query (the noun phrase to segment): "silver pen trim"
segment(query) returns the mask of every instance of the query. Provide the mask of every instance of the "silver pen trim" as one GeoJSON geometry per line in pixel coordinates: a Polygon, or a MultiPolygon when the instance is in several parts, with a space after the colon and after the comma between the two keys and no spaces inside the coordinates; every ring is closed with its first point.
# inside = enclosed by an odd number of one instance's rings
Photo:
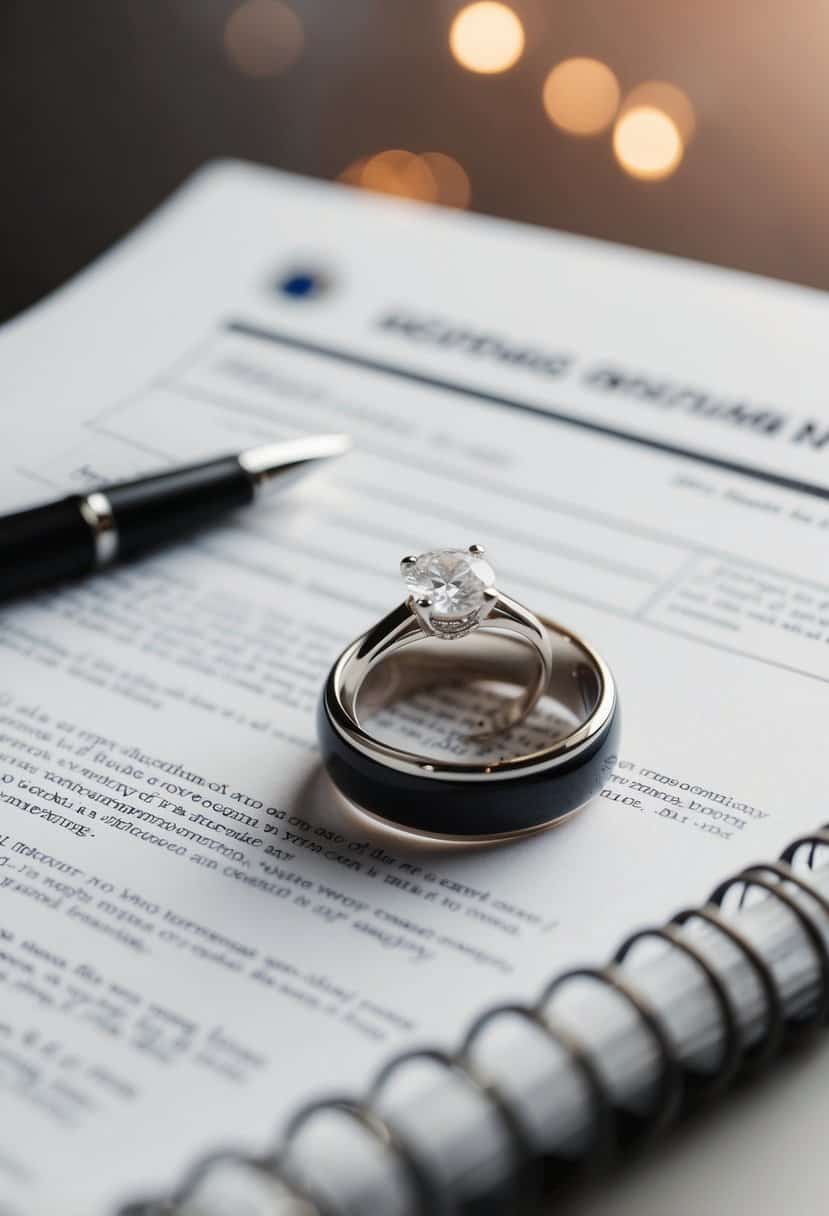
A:
{"type": "Polygon", "coordinates": [[[119,540],[118,527],[111,504],[105,493],[97,490],[79,499],[80,514],[92,533],[94,546],[94,563],[96,570],[112,564],[117,558],[119,551],[119,540]]]}
{"type": "Polygon", "coordinates": [[[310,463],[344,454],[351,446],[350,436],[343,434],[327,434],[297,438],[247,450],[238,455],[239,465],[250,478],[256,495],[270,488],[281,488],[292,479],[291,474],[306,471],[310,463]]]}

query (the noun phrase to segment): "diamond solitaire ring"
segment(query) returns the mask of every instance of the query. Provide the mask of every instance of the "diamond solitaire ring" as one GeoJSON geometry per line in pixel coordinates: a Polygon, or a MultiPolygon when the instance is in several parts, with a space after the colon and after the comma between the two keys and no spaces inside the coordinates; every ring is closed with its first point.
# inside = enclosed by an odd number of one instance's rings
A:
{"type": "Polygon", "coordinates": [[[531,612],[496,588],[494,571],[479,545],[465,550],[444,550],[403,558],[401,572],[408,594],[401,604],[344,650],[330,670],[318,712],[318,735],[323,762],[339,791],[357,808],[404,831],[454,840],[497,840],[540,829],[576,811],[599,792],[614,762],[619,723],[616,688],[608,665],[588,644],[566,628],[531,612]],[[451,758],[400,748],[371,731],[371,715],[420,692],[467,684],[486,689],[519,688],[486,723],[463,708],[459,719],[422,728],[423,719],[405,717],[407,737],[441,749],[440,738],[451,744],[451,758]],[[524,722],[543,696],[555,711],[552,717],[524,722]],[[480,760],[486,742],[498,748],[480,760]],[[500,733],[517,727],[507,738],[500,733]],[[453,758],[471,754],[470,761],[453,758]]]}

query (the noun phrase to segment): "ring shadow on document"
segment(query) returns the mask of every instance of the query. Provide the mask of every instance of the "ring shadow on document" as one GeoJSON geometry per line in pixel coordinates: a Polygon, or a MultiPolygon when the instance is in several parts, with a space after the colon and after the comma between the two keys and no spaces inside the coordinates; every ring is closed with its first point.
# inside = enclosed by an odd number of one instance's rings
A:
{"type": "MultiPolygon", "coordinates": [[[[486,740],[469,738],[478,725],[518,692],[514,686],[491,681],[467,684],[450,684],[422,689],[371,714],[364,723],[375,737],[402,750],[426,753],[431,758],[464,763],[484,763],[498,761],[544,749],[573,730],[579,723],[573,714],[558,703],[544,697],[524,722],[499,736],[486,740]]],[[[290,813],[311,825],[312,831],[334,834],[349,840],[369,840],[373,846],[423,858],[469,853],[520,842],[524,835],[511,842],[501,841],[441,839],[396,828],[362,811],[340,793],[322,766],[318,764],[297,792],[290,813]]],[[[567,818],[555,827],[565,827],[567,818]]],[[[549,831],[549,825],[537,831],[549,831]]]]}

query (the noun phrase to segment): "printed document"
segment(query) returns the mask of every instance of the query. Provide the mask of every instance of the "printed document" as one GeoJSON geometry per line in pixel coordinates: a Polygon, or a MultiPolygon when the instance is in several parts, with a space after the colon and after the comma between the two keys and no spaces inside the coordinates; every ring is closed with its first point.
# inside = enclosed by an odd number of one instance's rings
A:
{"type": "MultiPolygon", "coordinates": [[[[0,334],[4,510],[282,438],[348,431],[354,450],[277,496],[144,560],[0,607],[0,1211],[5,1216],[90,1216],[173,1184],[196,1156],[224,1142],[263,1150],[296,1103],[333,1090],[362,1092],[379,1061],[407,1044],[454,1044],[466,1020],[489,1000],[529,998],[563,965],[601,961],[626,932],[703,898],[722,875],[770,853],[824,816],[825,730],[829,668],[829,406],[825,394],[826,302],[815,292],[578,238],[407,204],[229,162],[207,168],[116,249],[0,334]],[[342,648],[405,597],[397,566],[403,554],[484,544],[506,593],[586,637],[610,662],[620,689],[623,739],[604,793],[562,827],[495,848],[451,847],[383,831],[342,803],[319,767],[313,713],[326,672],[342,648]]],[[[425,697],[405,721],[410,738],[432,747],[453,744],[425,697]]]]}

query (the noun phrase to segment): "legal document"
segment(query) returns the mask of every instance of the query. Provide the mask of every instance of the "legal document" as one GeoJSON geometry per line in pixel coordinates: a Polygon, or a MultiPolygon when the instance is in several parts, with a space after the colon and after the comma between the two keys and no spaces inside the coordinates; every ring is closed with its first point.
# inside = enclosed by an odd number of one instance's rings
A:
{"type": "MultiPolygon", "coordinates": [[[[829,642],[829,409],[822,386],[827,307],[819,293],[579,238],[387,200],[239,164],[209,166],[116,249],[0,334],[4,510],[285,437],[347,430],[355,447],[285,494],[142,562],[0,607],[0,1212],[5,1216],[87,1216],[175,1182],[194,1157],[225,1141],[263,1150],[296,1103],[324,1090],[363,1089],[372,1069],[393,1050],[428,1040],[452,1046],[467,1019],[489,1000],[530,997],[561,966],[603,958],[625,932],[703,897],[724,873],[774,851],[822,818],[829,642]],[[496,848],[456,848],[385,832],[343,804],[318,766],[313,713],[326,672],[342,648],[402,599],[401,555],[482,543],[507,593],[586,637],[609,661],[620,687],[622,748],[603,794],[562,827],[496,848]]],[[[446,708],[423,695],[389,728],[428,750],[458,746],[446,708]]]]}

